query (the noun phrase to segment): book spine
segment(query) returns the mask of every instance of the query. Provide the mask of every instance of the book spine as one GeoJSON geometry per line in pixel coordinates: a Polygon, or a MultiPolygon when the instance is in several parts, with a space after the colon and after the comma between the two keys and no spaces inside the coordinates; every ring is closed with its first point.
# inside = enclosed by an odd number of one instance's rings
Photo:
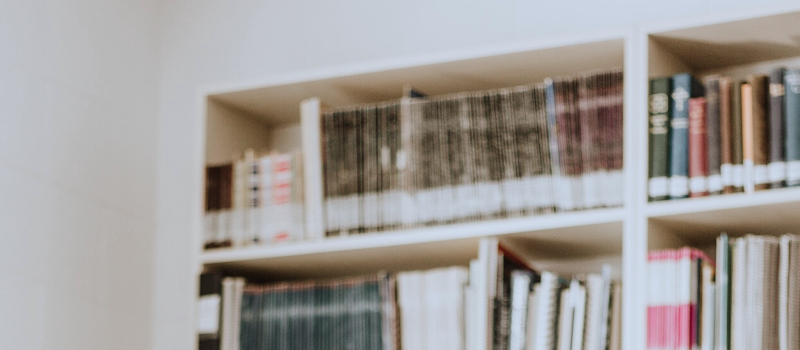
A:
{"type": "Polygon", "coordinates": [[[800,185],[800,69],[793,69],[787,71],[784,82],[785,90],[785,131],[785,153],[787,165],[787,186],[793,186],[800,185]]]}
{"type": "Polygon", "coordinates": [[[752,88],[750,84],[742,84],[741,89],[742,105],[742,128],[743,140],[742,144],[743,150],[743,179],[745,192],[753,192],[754,188],[753,172],[754,164],[754,147],[753,114],[752,108],[753,100],[752,88]]]}
{"type": "Polygon", "coordinates": [[[783,107],[784,103],[785,93],[784,78],[786,69],[781,67],[773,70],[769,82],[769,128],[770,154],[768,166],[768,175],[771,188],[785,187],[786,171],[784,140],[785,134],[784,129],[785,111],[783,107]]]}
{"type": "Polygon", "coordinates": [[[754,161],[753,176],[754,186],[755,190],[763,190],[769,188],[769,175],[768,168],[770,147],[769,130],[769,122],[768,105],[769,101],[768,82],[768,77],[764,75],[754,75],[749,77],[752,93],[753,148],[753,163],[754,161]]]}
{"type": "Polygon", "coordinates": [[[723,189],[721,174],[721,136],[720,109],[721,105],[720,94],[720,79],[717,77],[711,77],[706,82],[706,119],[707,151],[707,167],[708,175],[707,180],[708,192],[711,194],[718,194],[722,193],[723,189]]]}
{"type": "Polygon", "coordinates": [[[668,198],[669,165],[670,129],[668,125],[671,101],[669,95],[671,88],[671,78],[664,78],[654,79],[650,81],[649,115],[649,173],[648,192],[650,200],[662,200],[668,198]]]}
{"type": "Polygon", "coordinates": [[[731,88],[731,133],[732,169],[731,176],[734,192],[742,192],[744,189],[744,163],[743,152],[744,148],[743,143],[743,130],[742,87],[742,82],[734,82],[731,88]]]}
{"type": "Polygon", "coordinates": [[[689,166],[690,188],[690,197],[708,196],[708,186],[707,182],[708,170],[708,151],[706,121],[706,98],[692,98],[689,102],[689,166]]]}
{"type": "Polygon", "coordinates": [[[720,172],[723,189],[723,193],[734,193],[734,188],[732,175],[733,169],[733,134],[731,108],[731,80],[728,78],[720,78],[719,83],[719,105],[720,159],[720,172]]]}
{"type": "Polygon", "coordinates": [[[689,133],[689,99],[701,93],[697,87],[694,80],[691,75],[684,73],[673,76],[673,80],[672,105],[670,119],[671,134],[670,153],[670,198],[674,199],[687,197],[689,193],[689,151],[688,147],[689,133]]]}

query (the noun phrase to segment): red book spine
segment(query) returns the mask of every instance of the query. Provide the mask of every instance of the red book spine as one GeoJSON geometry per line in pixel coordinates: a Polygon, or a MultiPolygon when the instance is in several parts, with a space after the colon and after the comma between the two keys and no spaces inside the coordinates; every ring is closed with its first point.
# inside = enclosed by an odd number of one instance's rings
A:
{"type": "Polygon", "coordinates": [[[706,115],[706,99],[702,97],[689,99],[689,166],[690,188],[690,197],[708,196],[707,175],[708,177],[708,157],[707,138],[706,115]]]}

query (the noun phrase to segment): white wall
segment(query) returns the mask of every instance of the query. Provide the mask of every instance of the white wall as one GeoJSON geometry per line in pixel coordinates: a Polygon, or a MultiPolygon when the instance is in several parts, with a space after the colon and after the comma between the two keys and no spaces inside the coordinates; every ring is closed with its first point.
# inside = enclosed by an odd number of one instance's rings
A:
{"type": "Polygon", "coordinates": [[[159,214],[158,218],[155,349],[192,349],[194,336],[190,319],[195,278],[199,265],[193,260],[200,244],[192,233],[200,211],[201,200],[198,195],[201,179],[203,126],[198,89],[203,86],[213,86],[252,81],[286,73],[393,57],[436,52],[538,37],[560,32],[573,32],[627,25],[646,21],[730,10],[737,7],[780,2],[776,0],[676,0],[672,1],[656,0],[493,0],[408,0],[272,1],[166,0],[164,16],[161,98],[159,133],[159,214]]]}
{"type": "Polygon", "coordinates": [[[0,5],[0,349],[65,350],[152,349],[156,161],[158,61],[158,8],[154,0],[1,0],[0,5]]]}

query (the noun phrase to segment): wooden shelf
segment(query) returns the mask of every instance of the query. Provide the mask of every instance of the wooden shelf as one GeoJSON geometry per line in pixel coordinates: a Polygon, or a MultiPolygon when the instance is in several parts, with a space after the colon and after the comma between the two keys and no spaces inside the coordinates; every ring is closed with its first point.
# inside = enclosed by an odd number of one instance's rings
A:
{"type": "Polygon", "coordinates": [[[624,215],[623,209],[618,208],[514,218],[341,237],[335,237],[313,242],[289,243],[283,245],[250,247],[203,252],[201,259],[207,267],[242,273],[257,273],[263,278],[301,278],[366,273],[380,270],[395,271],[453,265],[464,265],[477,256],[478,241],[481,237],[498,236],[528,258],[547,260],[558,258],[569,258],[578,259],[590,257],[622,255],[622,223],[624,215]]]}

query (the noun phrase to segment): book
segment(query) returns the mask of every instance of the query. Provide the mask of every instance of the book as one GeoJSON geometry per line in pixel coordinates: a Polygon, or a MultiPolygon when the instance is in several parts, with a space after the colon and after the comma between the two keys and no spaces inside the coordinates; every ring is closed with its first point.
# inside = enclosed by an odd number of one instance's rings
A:
{"type": "Polygon", "coordinates": [[[670,97],[672,79],[668,77],[653,79],[650,82],[649,113],[649,172],[648,191],[650,200],[660,200],[667,199],[669,193],[668,189],[669,169],[670,132],[669,121],[671,101],[670,97]]]}
{"type": "Polygon", "coordinates": [[[197,314],[198,350],[220,350],[220,344],[222,308],[222,275],[218,273],[205,273],[200,275],[199,288],[199,297],[197,303],[197,314]]]}
{"type": "Polygon", "coordinates": [[[755,189],[755,141],[753,103],[753,93],[751,84],[741,84],[742,129],[743,165],[743,183],[745,192],[752,193],[755,189]]]}
{"type": "Polygon", "coordinates": [[[769,114],[769,146],[770,150],[768,164],[768,175],[770,184],[770,188],[780,188],[785,186],[786,175],[785,150],[785,126],[784,128],[785,114],[784,104],[785,94],[784,77],[786,73],[786,69],[782,67],[774,68],[769,77],[769,104],[768,108],[769,114]]]}
{"type": "Polygon", "coordinates": [[[740,192],[744,191],[744,176],[745,172],[744,167],[744,145],[743,140],[744,134],[743,123],[742,88],[743,82],[737,81],[732,84],[731,93],[731,123],[732,145],[732,166],[731,177],[734,192],[740,192]]]}
{"type": "Polygon", "coordinates": [[[705,119],[707,148],[707,185],[709,194],[718,194],[722,193],[724,186],[722,182],[721,169],[721,131],[720,112],[721,108],[720,87],[720,77],[716,76],[712,76],[705,79],[706,121],[705,119]]]}
{"type": "Polygon", "coordinates": [[[749,75],[748,80],[752,94],[751,108],[752,118],[752,127],[753,169],[752,178],[755,190],[763,190],[769,188],[769,173],[768,169],[770,148],[769,123],[769,111],[768,106],[769,102],[768,77],[765,75],[749,75]]]}
{"type": "Polygon", "coordinates": [[[230,163],[219,165],[210,165],[206,167],[206,205],[204,247],[208,249],[255,244],[274,244],[302,240],[306,238],[305,227],[302,155],[298,150],[286,153],[272,152],[257,152],[249,149],[230,163]]]}
{"type": "Polygon", "coordinates": [[[795,186],[800,184],[800,69],[791,69],[786,71],[784,78],[785,94],[785,143],[786,168],[787,186],[795,186]]]}
{"type": "Polygon", "coordinates": [[[411,93],[397,100],[322,109],[320,119],[323,167],[324,232],[329,236],[345,235],[473,221],[622,205],[622,69],[610,69],[548,79],[544,82],[498,89],[429,96],[411,93]]]}
{"type": "MultiPolygon", "coordinates": [[[[701,326],[703,306],[706,302],[707,318],[711,318],[713,301],[706,299],[712,296],[711,292],[704,293],[702,284],[703,270],[709,270],[708,280],[709,284],[711,280],[710,273],[713,263],[702,251],[686,247],[682,249],[655,251],[648,254],[648,265],[650,276],[650,291],[648,301],[648,338],[647,345],[649,349],[696,349],[701,347],[701,326]]],[[[707,327],[709,333],[712,327],[707,327]]]]}
{"type": "Polygon", "coordinates": [[[671,135],[670,146],[670,199],[689,197],[689,150],[688,146],[689,140],[689,99],[696,97],[701,97],[703,94],[703,87],[694,77],[687,73],[682,73],[672,76],[672,86],[673,90],[671,94],[672,102],[670,120],[670,131],[671,135]]]}
{"type": "Polygon", "coordinates": [[[701,96],[696,98],[691,98],[688,105],[689,111],[689,177],[690,197],[706,196],[709,192],[708,183],[708,162],[709,154],[708,149],[706,116],[707,118],[706,105],[706,99],[701,96]]]}
{"type": "Polygon", "coordinates": [[[716,255],[716,297],[715,344],[717,350],[726,350],[730,349],[731,311],[731,247],[727,234],[722,234],[717,238],[716,255]]]}
{"type": "Polygon", "coordinates": [[[731,78],[719,78],[719,116],[720,150],[720,172],[723,189],[723,193],[734,193],[733,173],[734,133],[733,127],[732,102],[732,90],[733,86],[731,78]]]}

